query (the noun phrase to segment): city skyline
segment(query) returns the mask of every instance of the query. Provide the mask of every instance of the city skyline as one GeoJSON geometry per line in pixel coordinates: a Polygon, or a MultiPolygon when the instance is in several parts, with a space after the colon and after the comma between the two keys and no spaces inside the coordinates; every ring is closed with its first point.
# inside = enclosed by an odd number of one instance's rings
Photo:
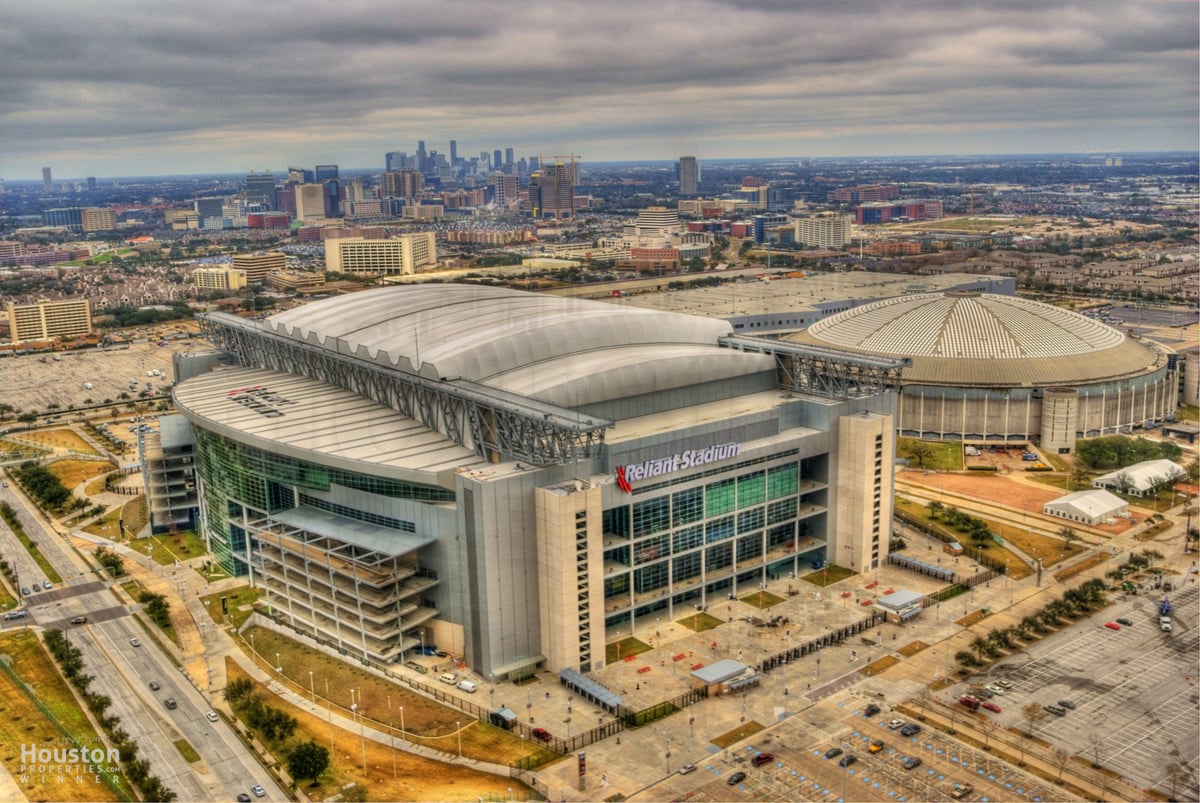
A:
{"type": "Polygon", "coordinates": [[[96,8],[53,2],[18,6],[0,37],[0,62],[8,79],[0,90],[0,177],[35,181],[47,165],[56,176],[107,176],[279,170],[288,164],[380,165],[387,150],[413,150],[419,139],[445,154],[454,139],[462,157],[513,147],[518,156],[577,153],[592,161],[797,157],[1194,150],[1200,133],[1198,7],[1191,0],[1132,3],[967,4],[949,14],[940,2],[907,3],[900,12],[880,6],[874,14],[832,3],[751,4],[728,0],[648,6],[525,3],[519,11],[490,2],[377,4],[364,0],[352,9],[318,2],[293,6],[287,16],[234,2],[177,8],[168,16],[142,0],[121,0],[96,8]]]}

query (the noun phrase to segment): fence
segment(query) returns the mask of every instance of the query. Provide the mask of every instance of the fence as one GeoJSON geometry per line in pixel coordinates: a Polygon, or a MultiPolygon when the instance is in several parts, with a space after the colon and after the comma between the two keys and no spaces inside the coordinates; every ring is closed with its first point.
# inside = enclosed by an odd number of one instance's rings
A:
{"type": "Polygon", "coordinates": [[[846,625],[798,646],[790,648],[773,656],[765,658],[758,670],[764,674],[775,668],[782,666],[816,651],[823,647],[839,644],[843,641],[852,636],[874,627],[885,618],[883,614],[877,611],[868,617],[850,625],[846,625]]]}

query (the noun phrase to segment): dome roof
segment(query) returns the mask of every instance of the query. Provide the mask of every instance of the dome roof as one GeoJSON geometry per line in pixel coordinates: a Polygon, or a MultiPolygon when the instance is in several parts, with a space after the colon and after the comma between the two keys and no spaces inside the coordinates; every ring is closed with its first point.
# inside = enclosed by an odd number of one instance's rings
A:
{"type": "Polygon", "coordinates": [[[263,323],[274,333],[435,379],[471,381],[570,407],[620,396],[629,396],[774,369],[772,358],[719,348],[718,338],[731,332],[725,321],[587,300],[564,298],[476,285],[425,284],[384,288],[332,298],[273,315],[263,323]]]}
{"type": "Polygon", "coordinates": [[[1074,312],[1043,303],[1016,297],[964,291],[904,296],[867,304],[824,319],[790,339],[875,354],[913,358],[913,365],[903,373],[906,383],[981,385],[1071,385],[1136,374],[1155,367],[1162,355],[1110,326],[1074,312]]]}

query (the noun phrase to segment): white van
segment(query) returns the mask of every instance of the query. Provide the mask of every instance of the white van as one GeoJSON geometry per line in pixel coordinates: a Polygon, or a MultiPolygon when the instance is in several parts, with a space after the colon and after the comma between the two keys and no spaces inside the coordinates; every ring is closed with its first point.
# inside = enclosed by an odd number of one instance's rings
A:
{"type": "Polygon", "coordinates": [[[474,682],[467,680],[462,680],[457,683],[457,688],[468,693],[473,693],[477,691],[477,686],[474,682]]]}
{"type": "Polygon", "coordinates": [[[449,685],[455,685],[457,682],[457,676],[453,674],[447,673],[439,676],[440,681],[449,685]]]}

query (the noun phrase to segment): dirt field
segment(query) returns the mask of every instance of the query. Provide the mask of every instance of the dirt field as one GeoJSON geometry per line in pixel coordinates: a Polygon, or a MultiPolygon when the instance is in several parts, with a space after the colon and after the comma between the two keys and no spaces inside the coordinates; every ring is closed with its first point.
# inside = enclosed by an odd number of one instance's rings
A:
{"type": "Polygon", "coordinates": [[[72,460],[59,460],[48,464],[48,470],[60,479],[68,489],[74,490],[78,484],[87,480],[101,475],[113,469],[113,465],[105,461],[72,460]]]}
{"type": "MultiPolygon", "coordinates": [[[[943,491],[975,498],[986,501],[999,503],[1031,513],[1039,513],[1045,503],[1064,495],[1067,491],[1021,482],[999,474],[984,473],[976,474],[964,474],[946,473],[928,474],[918,471],[904,471],[901,475],[905,482],[926,487],[931,491],[943,491]]],[[[943,503],[948,506],[954,504],[951,500],[943,503]]]]}
{"type": "MultiPolygon", "coordinates": [[[[524,800],[531,796],[527,788],[516,780],[418,757],[400,750],[390,750],[387,745],[362,740],[359,735],[331,726],[327,721],[307,711],[283,702],[263,685],[258,683],[259,694],[272,705],[283,708],[299,721],[294,742],[312,740],[323,745],[334,744],[332,767],[322,776],[320,785],[311,788],[306,781],[301,788],[314,800],[326,800],[347,783],[362,783],[366,788],[370,800],[415,801],[472,801],[480,798],[494,800],[506,798],[511,787],[515,799],[524,800]],[[364,774],[362,764],[364,746],[369,773],[364,774]]],[[[226,659],[227,677],[231,680],[247,676],[233,661],[226,659]]]]}

